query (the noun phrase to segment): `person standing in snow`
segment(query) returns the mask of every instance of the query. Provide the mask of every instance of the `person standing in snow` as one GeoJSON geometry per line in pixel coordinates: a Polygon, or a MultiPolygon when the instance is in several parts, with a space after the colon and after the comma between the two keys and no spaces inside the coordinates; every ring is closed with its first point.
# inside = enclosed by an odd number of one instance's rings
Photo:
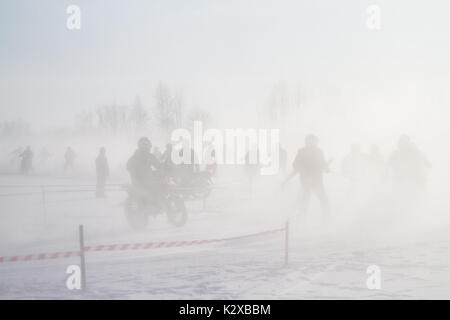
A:
{"type": "Polygon", "coordinates": [[[293,171],[284,182],[283,184],[287,183],[290,179],[298,173],[300,178],[300,183],[302,191],[301,202],[301,212],[305,213],[308,208],[311,195],[315,194],[318,198],[320,202],[322,211],[325,215],[329,213],[329,202],[327,194],[324,187],[323,176],[324,173],[329,172],[328,164],[325,162],[325,158],[322,150],[318,146],[319,139],[314,134],[308,134],[305,139],[305,146],[299,150],[293,163],[293,171]]]}
{"type": "Polygon", "coordinates": [[[64,157],[65,158],[64,171],[66,171],[69,169],[73,170],[74,168],[74,163],[76,156],[76,155],[72,148],[70,147],[69,146],[66,150],[64,157]]]}

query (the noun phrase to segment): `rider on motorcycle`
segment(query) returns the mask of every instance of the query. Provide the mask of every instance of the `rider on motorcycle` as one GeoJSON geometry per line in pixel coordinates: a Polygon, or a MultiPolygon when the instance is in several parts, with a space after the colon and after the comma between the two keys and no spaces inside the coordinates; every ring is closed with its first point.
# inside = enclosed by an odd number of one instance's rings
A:
{"type": "Polygon", "coordinates": [[[160,163],[155,156],[151,153],[152,143],[147,137],[141,137],[138,142],[138,148],[133,155],[127,162],[127,168],[131,178],[132,186],[143,191],[151,191],[155,193],[160,189],[159,187],[162,182],[160,171],[162,167],[160,163]]]}
{"type": "Polygon", "coordinates": [[[127,162],[127,168],[130,174],[132,185],[128,190],[128,197],[125,203],[125,211],[128,222],[134,229],[143,229],[148,223],[148,217],[162,213],[166,213],[171,223],[176,226],[181,226],[185,224],[187,217],[183,199],[171,190],[165,178],[164,171],[164,167],[151,152],[152,145],[150,141],[146,136],[138,140],[138,148],[133,155],[127,162]]]}

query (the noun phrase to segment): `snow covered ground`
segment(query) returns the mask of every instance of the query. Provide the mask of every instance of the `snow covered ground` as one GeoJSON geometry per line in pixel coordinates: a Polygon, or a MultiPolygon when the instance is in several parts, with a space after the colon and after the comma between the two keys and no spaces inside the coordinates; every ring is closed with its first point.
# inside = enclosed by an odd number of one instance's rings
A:
{"type": "Polygon", "coordinates": [[[38,261],[0,263],[0,298],[5,299],[301,299],[346,299],[409,299],[450,298],[450,218],[438,201],[427,209],[426,214],[411,214],[406,225],[404,219],[387,214],[364,215],[354,207],[346,211],[343,193],[330,178],[329,184],[334,210],[330,218],[321,217],[316,203],[307,217],[299,218],[294,215],[296,183],[284,191],[261,183],[251,194],[245,186],[224,181],[214,191],[203,210],[201,202],[188,202],[189,220],[185,227],[179,228],[171,226],[163,215],[156,217],[145,231],[135,232],[128,227],[123,215],[121,204],[126,194],[117,187],[109,191],[107,199],[96,199],[90,187],[76,187],[93,183],[91,181],[72,178],[37,176],[23,177],[11,175],[0,177],[0,185],[25,185],[26,187],[2,187],[0,191],[0,256],[74,250],[78,249],[78,224],[84,224],[87,245],[209,239],[243,235],[283,227],[287,217],[290,217],[290,241],[289,264],[284,266],[284,232],[235,240],[191,246],[142,250],[88,252],[86,256],[87,264],[87,291],[66,289],[66,267],[79,263],[79,257],[38,261]],[[368,276],[366,270],[369,265],[378,265],[381,272],[381,290],[368,290],[366,283],[368,276]],[[46,185],[45,206],[44,210],[41,185],[46,185]],[[86,190],[82,192],[51,192],[48,190],[74,190],[86,190]],[[28,195],[2,196],[10,193],[33,193],[28,195]],[[50,185],[69,185],[51,189],[50,185]]]}

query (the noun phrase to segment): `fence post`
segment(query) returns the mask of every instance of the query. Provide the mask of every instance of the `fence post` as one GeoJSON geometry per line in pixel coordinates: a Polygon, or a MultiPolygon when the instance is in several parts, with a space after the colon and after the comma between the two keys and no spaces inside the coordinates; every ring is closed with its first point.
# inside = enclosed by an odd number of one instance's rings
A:
{"type": "Polygon", "coordinates": [[[43,208],[44,220],[44,224],[47,225],[47,214],[46,203],[46,199],[45,186],[43,185],[41,185],[42,201],[43,208]]]}
{"type": "Polygon", "coordinates": [[[79,225],[79,234],[80,254],[80,260],[81,278],[81,282],[82,290],[86,290],[86,275],[85,256],[84,238],[84,234],[83,225],[79,225]]]}
{"type": "Polygon", "coordinates": [[[288,265],[289,253],[289,220],[287,220],[285,226],[285,265],[288,265]]]}

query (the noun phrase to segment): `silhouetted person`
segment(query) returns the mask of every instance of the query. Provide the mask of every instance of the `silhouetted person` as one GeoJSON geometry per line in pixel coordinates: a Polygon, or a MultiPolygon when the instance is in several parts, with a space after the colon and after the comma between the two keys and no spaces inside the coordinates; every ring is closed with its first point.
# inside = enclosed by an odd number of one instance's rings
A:
{"type": "Polygon", "coordinates": [[[161,169],[161,164],[151,152],[152,142],[146,137],[141,137],[138,142],[138,147],[137,149],[127,163],[127,168],[129,172],[131,179],[132,185],[138,188],[149,189],[156,189],[160,181],[160,176],[155,172],[161,169]]]}
{"type": "Polygon", "coordinates": [[[285,181],[285,183],[298,173],[300,177],[300,182],[302,190],[301,205],[301,212],[305,213],[308,208],[311,194],[315,194],[318,198],[320,202],[322,211],[326,215],[329,211],[329,201],[324,187],[323,176],[324,173],[329,171],[328,166],[325,160],[323,152],[318,146],[318,139],[315,135],[309,134],[305,139],[305,146],[299,150],[293,163],[293,171],[289,177],[285,181]]]}
{"type": "Polygon", "coordinates": [[[392,171],[393,180],[396,191],[405,192],[411,196],[423,194],[426,188],[426,168],[430,168],[431,166],[424,153],[420,151],[407,135],[402,135],[398,141],[397,149],[391,154],[389,161],[389,165],[392,171]]]}
{"type": "Polygon", "coordinates": [[[31,171],[32,167],[33,152],[32,151],[30,147],[31,146],[27,146],[25,150],[18,156],[22,158],[21,161],[21,173],[23,174],[27,174],[31,171]]]}
{"type": "Polygon", "coordinates": [[[76,154],[75,153],[71,147],[68,147],[64,155],[65,160],[64,167],[64,171],[66,171],[69,169],[74,170],[76,154]]]}
{"type": "Polygon", "coordinates": [[[97,179],[96,188],[96,197],[101,198],[105,197],[105,187],[106,181],[109,175],[109,168],[108,161],[106,155],[106,150],[103,146],[100,150],[95,162],[96,166],[96,175],[97,179]]]}

